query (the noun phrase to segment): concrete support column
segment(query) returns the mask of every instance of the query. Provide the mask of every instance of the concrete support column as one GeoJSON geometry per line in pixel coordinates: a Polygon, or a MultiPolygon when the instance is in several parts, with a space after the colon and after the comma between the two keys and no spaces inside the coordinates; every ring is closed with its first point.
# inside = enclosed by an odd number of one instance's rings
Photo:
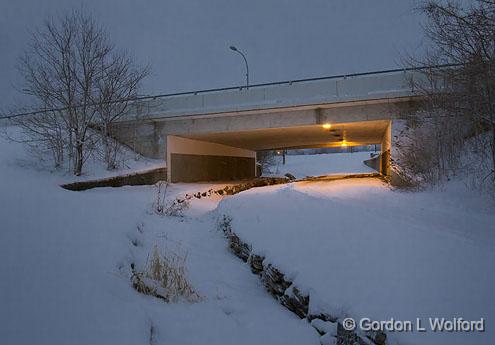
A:
{"type": "Polygon", "coordinates": [[[392,139],[398,135],[400,135],[399,130],[401,126],[400,120],[391,120],[388,125],[384,133],[381,143],[381,152],[380,171],[384,176],[388,177],[391,184],[398,187],[409,186],[410,182],[407,178],[400,173],[400,168],[396,166],[397,162],[397,149],[394,145],[392,139]]]}
{"type": "Polygon", "coordinates": [[[392,172],[391,171],[391,157],[392,135],[392,121],[390,121],[383,135],[381,143],[381,150],[380,169],[380,173],[385,176],[390,177],[392,172]]]}
{"type": "Polygon", "coordinates": [[[183,138],[169,135],[167,138],[167,180],[170,182],[188,182],[211,181],[226,181],[246,179],[255,177],[256,169],[256,152],[229,146],[202,141],[183,138]]]}

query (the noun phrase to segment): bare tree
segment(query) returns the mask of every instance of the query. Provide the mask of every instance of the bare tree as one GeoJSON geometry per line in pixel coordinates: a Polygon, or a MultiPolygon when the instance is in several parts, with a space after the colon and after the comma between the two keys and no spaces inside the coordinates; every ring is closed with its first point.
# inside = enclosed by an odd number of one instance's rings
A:
{"type": "MultiPolygon", "coordinates": [[[[423,146],[423,155],[429,155],[429,164],[420,168],[425,171],[435,169],[435,174],[429,173],[432,180],[439,180],[459,171],[467,172],[473,176],[483,171],[483,175],[476,176],[481,184],[492,176],[492,188],[495,184],[495,55],[495,0],[474,0],[467,6],[463,6],[460,2],[452,0],[443,1],[431,0],[423,3],[419,9],[427,16],[426,33],[432,44],[424,58],[414,62],[429,66],[450,64],[448,67],[424,69],[427,82],[418,86],[425,96],[424,108],[408,123],[420,135],[407,142],[418,150],[423,146]],[[467,162],[464,154],[466,150],[470,150],[470,155],[477,159],[467,162]],[[425,151],[425,142],[430,143],[429,152],[425,151]],[[429,132],[424,129],[429,128],[429,132]]],[[[409,159],[412,164],[416,159],[409,159]]]]}
{"type": "Polygon", "coordinates": [[[109,41],[105,32],[92,17],[81,11],[74,11],[65,17],[46,20],[43,26],[32,34],[31,44],[19,63],[19,68],[25,80],[24,92],[34,97],[39,107],[46,109],[62,109],[18,121],[24,129],[30,141],[55,141],[58,145],[50,145],[59,166],[63,160],[65,151],[74,175],[80,175],[85,161],[89,156],[93,147],[98,140],[91,128],[96,123],[103,124],[104,132],[103,138],[108,138],[108,125],[125,111],[129,98],[135,95],[140,82],[147,74],[147,69],[141,70],[133,66],[131,59],[124,54],[115,52],[115,48],[109,41]],[[116,101],[123,98],[127,99],[121,102],[116,101]],[[59,142],[63,143],[62,150],[59,142]]]}
{"type": "Polygon", "coordinates": [[[270,168],[275,165],[275,156],[274,151],[268,150],[264,150],[262,151],[257,151],[256,156],[257,162],[260,164],[262,173],[266,173],[269,172],[270,168]]]}
{"type": "MultiPolygon", "coordinates": [[[[47,153],[51,154],[53,163],[56,169],[60,168],[63,165],[65,153],[64,147],[65,145],[63,132],[65,130],[58,119],[59,115],[56,110],[47,110],[39,113],[38,116],[26,116],[22,118],[10,120],[21,128],[26,136],[20,136],[5,130],[1,134],[10,140],[23,143],[27,145],[31,152],[37,155],[41,158],[47,153]]],[[[9,119],[7,114],[4,118],[9,119]]]]}
{"type": "Polygon", "coordinates": [[[116,140],[112,140],[111,125],[126,114],[133,99],[137,98],[140,83],[149,74],[149,68],[137,68],[130,58],[124,53],[114,54],[109,61],[102,62],[99,71],[100,77],[97,86],[97,94],[99,98],[94,100],[97,105],[98,115],[97,123],[102,135],[102,139],[104,146],[104,157],[107,164],[107,169],[116,169],[116,160],[120,143],[116,140]]]}

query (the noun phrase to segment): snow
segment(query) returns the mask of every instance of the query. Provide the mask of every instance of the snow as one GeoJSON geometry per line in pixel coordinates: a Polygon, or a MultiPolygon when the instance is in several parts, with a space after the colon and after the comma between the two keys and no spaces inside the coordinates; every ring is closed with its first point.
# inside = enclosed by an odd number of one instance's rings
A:
{"type": "MultiPolygon", "coordinates": [[[[252,189],[233,196],[193,199],[183,217],[158,216],[151,210],[158,189],[154,186],[98,188],[82,192],[70,192],[59,187],[59,183],[69,177],[64,173],[48,171],[30,156],[22,145],[0,138],[0,343],[11,344],[256,344],[302,344],[335,343],[330,336],[319,337],[311,325],[280,306],[265,290],[258,278],[228,250],[225,238],[216,228],[216,219],[224,213],[233,216],[233,229],[244,240],[252,244],[255,251],[288,274],[298,287],[311,294],[310,308],[314,311],[326,311],[340,316],[367,317],[377,320],[456,316],[475,320],[483,317],[486,322],[486,333],[391,333],[392,344],[485,344],[493,342],[495,311],[493,302],[495,253],[495,218],[493,201],[469,192],[460,184],[447,186],[443,189],[412,193],[395,191],[377,179],[361,179],[326,182],[305,182],[252,189]],[[187,254],[188,279],[204,300],[198,303],[181,302],[172,304],[135,292],[130,283],[130,264],[144,265],[155,244],[163,251],[179,247],[187,254]]],[[[288,167],[297,175],[353,172],[363,168],[362,161],[367,152],[344,155],[288,156],[288,167]]],[[[170,184],[166,196],[167,202],[185,194],[221,187],[225,184],[170,184]]],[[[87,171],[87,176],[99,176],[103,169],[96,161],[87,171]]],[[[331,330],[332,324],[314,321],[319,327],[331,330]]]]}
{"type": "Polygon", "coordinates": [[[309,176],[331,175],[355,173],[373,173],[377,171],[365,165],[363,161],[370,159],[370,152],[356,152],[354,153],[339,153],[308,155],[286,155],[286,165],[282,164],[282,158],[279,156],[276,157],[276,162],[267,175],[284,175],[288,172],[297,178],[303,178],[309,176]]]}
{"type": "Polygon", "coordinates": [[[328,321],[324,321],[320,319],[313,319],[311,322],[312,326],[316,328],[318,330],[326,334],[328,333],[329,335],[336,336],[337,334],[337,323],[333,323],[328,321]]]}
{"type": "Polygon", "coordinates": [[[310,309],[332,313],[340,317],[351,316],[355,318],[369,317],[373,320],[414,320],[421,317],[426,324],[428,317],[461,317],[467,320],[485,319],[486,333],[390,333],[390,338],[403,344],[486,344],[494,341],[495,304],[493,303],[495,255],[495,217],[493,201],[476,195],[459,186],[448,186],[443,190],[433,190],[415,193],[394,191],[378,179],[357,179],[328,182],[303,182],[281,186],[253,189],[223,200],[218,207],[218,213],[232,216],[232,229],[243,240],[253,246],[253,250],[287,274],[297,286],[311,293],[310,309]]]}
{"type": "MultiPolygon", "coordinates": [[[[118,169],[111,170],[107,170],[103,160],[104,153],[97,150],[93,151],[85,161],[81,176],[75,176],[69,171],[71,170],[68,161],[65,167],[52,176],[58,177],[59,184],[88,180],[96,178],[106,178],[159,168],[166,167],[166,161],[159,159],[153,159],[142,156],[123,144],[121,146],[117,154],[116,164],[118,169]]],[[[12,164],[33,170],[37,170],[50,171],[54,170],[52,161],[45,152],[40,152],[29,149],[29,154],[20,157],[16,154],[12,154],[3,158],[7,160],[12,164]]],[[[9,126],[7,122],[0,121],[0,136],[21,142],[24,138],[23,131],[14,126],[9,126]]]]}
{"type": "MultiPolygon", "coordinates": [[[[144,186],[94,189],[82,192],[73,192],[62,189],[57,184],[66,176],[41,169],[34,170],[35,163],[21,145],[0,138],[0,274],[0,344],[255,344],[318,344],[318,336],[311,326],[280,306],[267,294],[259,281],[226,247],[225,238],[214,228],[214,216],[209,212],[220,200],[212,198],[204,203],[194,201],[185,218],[157,216],[151,212],[151,205],[156,195],[156,186],[144,186]],[[164,247],[178,242],[187,253],[187,266],[191,283],[204,298],[203,302],[168,304],[155,298],[137,293],[130,284],[130,264],[145,262],[154,244],[164,247]]],[[[173,185],[166,197],[171,199],[193,189],[192,185],[173,185]]]]}

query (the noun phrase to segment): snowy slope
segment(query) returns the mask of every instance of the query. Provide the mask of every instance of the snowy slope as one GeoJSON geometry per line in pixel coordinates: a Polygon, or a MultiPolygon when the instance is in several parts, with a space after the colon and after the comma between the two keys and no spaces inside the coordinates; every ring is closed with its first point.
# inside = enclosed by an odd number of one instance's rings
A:
{"type": "MultiPolygon", "coordinates": [[[[57,184],[63,176],[35,170],[22,146],[0,139],[0,280],[0,343],[9,345],[28,344],[207,344],[318,344],[317,334],[309,325],[281,307],[268,296],[257,279],[227,250],[225,240],[214,228],[211,215],[204,213],[216,206],[218,199],[212,199],[203,204],[193,203],[188,213],[199,218],[161,217],[150,213],[156,187],[147,186],[97,189],[82,192],[72,192],[61,189],[57,184]],[[179,242],[188,254],[189,280],[204,298],[202,302],[193,304],[185,303],[167,304],[160,300],[139,294],[132,289],[130,282],[130,263],[145,261],[154,244],[160,245],[179,242]]],[[[170,198],[193,189],[191,185],[175,185],[170,191],[170,198]]]]}
{"type": "Polygon", "coordinates": [[[372,173],[377,171],[365,165],[362,161],[370,159],[370,152],[356,152],[354,153],[337,153],[327,154],[305,155],[286,155],[286,164],[282,164],[282,156],[276,156],[275,164],[266,175],[284,175],[288,172],[298,178],[303,178],[309,176],[313,176],[352,173],[372,173]]]}
{"type": "Polygon", "coordinates": [[[251,190],[223,200],[219,206],[218,214],[228,214],[233,218],[232,227],[241,239],[253,245],[253,249],[294,279],[294,284],[310,292],[311,297],[310,308],[321,309],[339,316],[369,317],[374,320],[415,320],[422,317],[426,324],[428,317],[461,317],[467,320],[485,319],[487,332],[483,333],[395,333],[390,336],[402,344],[488,344],[494,342],[495,306],[493,302],[495,255],[495,216],[493,203],[461,189],[412,193],[394,191],[378,180],[362,179],[328,182],[309,182],[251,190]]]}
{"type": "MultiPolygon", "coordinates": [[[[85,161],[81,176],[74,176],[71,172],[71,168],[70,163],[66,160],[64,167],[54,175],[58,178],[60,184],[96,178],[104,178],[128,174],[134,172],[147,170],[166,166],[166,161],[159,159],[152,159],[142,156],[135,152],[125,145],[121,145],[117,153],[115,162],[117,168],[113,170],[107,170],[104,161],[104,154],[100,148],[92,151],[85,161]]],[[[29,148],[29,156],[25,152],[21,155],[13,154],[10,156],[4,156],[5,159],[10,159],[13,163],[30,170],[41,170],[50,171],[54,170],[53,166],[53,162],[48,152],[44,152],[37,149],[33,150],[29,148]]],[[[14,141],[21,142],[26,139],[22,130],[15,126],[9,126],[7,122],[0,121],[0,137],[8,138],[14,141]]],[[[21,146],[16,149],[22,149],[21,146]]]]}

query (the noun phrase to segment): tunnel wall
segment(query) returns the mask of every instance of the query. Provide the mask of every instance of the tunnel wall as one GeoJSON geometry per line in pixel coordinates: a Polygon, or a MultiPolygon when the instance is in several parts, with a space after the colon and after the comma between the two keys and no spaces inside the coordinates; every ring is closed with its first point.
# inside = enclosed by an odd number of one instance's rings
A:
{"type": "Polygon", "coordinates": [[[256,152],[248,150],[212,143],[173,136],[167,136],[167,178],[169,182],[189,182],[212,181],[227,181],[247,179],[255,177],[256,167],[256,152]]]}

